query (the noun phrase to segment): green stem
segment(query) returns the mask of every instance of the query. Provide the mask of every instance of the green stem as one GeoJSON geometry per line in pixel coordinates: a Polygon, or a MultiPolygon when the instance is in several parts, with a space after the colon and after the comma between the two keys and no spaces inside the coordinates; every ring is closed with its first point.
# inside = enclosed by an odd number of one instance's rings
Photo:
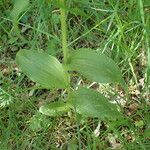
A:
{"type": "Polygon", "coordinates": [[[68,55],[67,39],[67,27],[66,20],[66,16],[65,7],[64,9],[65,4],[64,0],[59,0],[60,2],[60,6],[61,6],[60,10],[61,14],[61,24],[62,38],[62,46],[64,58],[64,63],[67,63],[68,55]]]}
{"type": "MultiPolygon", "coordinates": [[[[62,44],[63,56],[64,64],[66,64],[68,60],[69,50],[68,50],[67,35],[67,26],[66,19],[65,4],[65,0],[59,0],[60,4],[61,19],[61,30],[62,34],[61,32],[62,36],[62,44]]],[[[67,89],[68,93],[69,96],[70,90],[70,75],[68,75],[69,85],[67,89]]]]}
{"type": "Polygon", "coordinates": [[[139,6],[140,10],[141,18],[144,29],[143,35],[145,36],[145,40],[147,51],[148,58],[147,73],[146,86],[147,96],[146,97],[148,98],[146,98],[148,102],[149,98],[149,81],[150,83],[149,79],[149,75],[150,69],[149,70],[150,56],[150,48],[149,43],[150,45],[149,41],[149,37],[147,31],[147,26],[145,21],[144,10],[143,1],[141,0],[137,1],[139,2],[139,6]]]}

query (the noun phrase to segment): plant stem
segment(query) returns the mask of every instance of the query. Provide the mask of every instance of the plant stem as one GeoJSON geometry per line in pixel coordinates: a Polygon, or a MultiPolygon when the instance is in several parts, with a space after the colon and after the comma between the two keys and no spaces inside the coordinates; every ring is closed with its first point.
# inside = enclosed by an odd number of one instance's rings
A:
{"type": "Polygon", "coordinates": [[[65,7],[64,9],[65,4],[64,0],[58,0],[60,1],[61,9],[60,7],[61,17],[61,25],[62,39],[62,46],[64,58],[64,63],[66,63],[68,58],[68,54],[67,39],[67,27],[66,20],[66,16],[65,7]]]}
{"type": "Polygon", "coordinates": [[[141,0],[137,1],[139,2],[140,13],[141,15],[141,19],[144,29],[143,36],[144,34],[145,39],[145,43],[146,47],[145,47],[147,50],[147,56],[148,60],[147,69],[147,75],[146,79],[147,77],[146,82],[146,89],[147,93],[146,91],[147,95],[146,93],[146,99],[148,103],[149,99],[149,91],[150,93],[149,88],[149,81],[150,83],[149,79],[150,81],[149,76],[150,70],[149,66],[150,62],[150,46],[148,45],[150,45],[149,41],[149,37],[147,31],[147,26],[145,21],[144,10],[143,1],[141,0]]]}
{"type": "MultiPolygon", "coordinates": [[[[65,0],[59,0],[60,4],[61,19],[61,30],[62,34],[61,32],[62,36],[62,43],[63,57],[64,64],[66,64],[68,60],[69,50],[68,50],[67,35],[67,26],[66,19],[65,4],[65,0]]],[[[68,93],[69,96],[70,90],[70,75],[68,75],[69,85],[67,89],[68,93]]]]}

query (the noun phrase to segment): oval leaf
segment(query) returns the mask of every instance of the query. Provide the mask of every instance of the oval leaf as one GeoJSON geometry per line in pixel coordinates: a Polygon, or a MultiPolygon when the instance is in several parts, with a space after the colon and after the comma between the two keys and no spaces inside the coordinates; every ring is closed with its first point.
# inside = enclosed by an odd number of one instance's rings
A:
{"type": "Polygon", "coordinates": [[[69,68],[71,68],[71,70],[74,70],[78,72],[90,80],[93,81],[101,83],[119,83],[124,87],[126,86],[125,82],[123,79],[119,68],[112,59],[103,54],[98,54],[92,50],[91,49],[87,49],[83,48],[85,49],[80,49],[73,52],[72,53],[70,57],[69,64],[69,68]]]}
{"type": "Polygon", "coordinates": [[[42,114],[50,116],[57,116],[67,112],[70,110],[70,106],[66,103],[58,102],[52,102],[54,103],[46,104],[43,106],[41,106],[39,110],[42,114]]]}
{"type": "Polygon", "coordinates": [[[20,14],[24,11],[25,11],[29,4],[29,0],[15,0],[14,5],[14,7],[11,13],[12,20],[15,22],[18,20],[20,14]]]}
{"type": "Polygon", "coordinates": [[[83,88],[79,88],[78,90],[73,92],[70,97],[70,101],[71,103],[75,108],[78,113],[83,115],[85,116],[92,117],[96,117],[104,119],[105,117],[114,118],[120,117],[120,113],[117,109],[117,107],[116,105],[109,102],[109,100],[99,93],[91,89],[83,88]]]}
{"type": "Polygon", "coordinates": [[[20,50],[17,54],[16,59],[17,63],[21,69],[29,78],[35,82],[39,83],[43,88],[64,88],[68,86],[68,81],[67,74],[63,68],[61,63],[54,57],[47,54],[34,51],[24,50],[20,50]]]}

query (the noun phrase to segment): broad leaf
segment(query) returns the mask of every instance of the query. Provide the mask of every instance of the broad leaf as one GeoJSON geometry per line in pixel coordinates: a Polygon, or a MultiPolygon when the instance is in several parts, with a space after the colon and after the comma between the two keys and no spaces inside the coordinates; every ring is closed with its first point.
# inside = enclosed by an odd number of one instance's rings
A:
{"type": "Polygon", "coordinates": [[[67,74],[63,68],[61,63],[54,57],[47,54],[34,51],[24,50],[20,50],[17,54],[16,59],[17,63],[21,69],[29,78],[35,82],[39,83],[43,88],[66,88],[68,85],[68,79],[67,74]]]}
{"type": "Polygon", "coordinates": [[[60,102],[52,102],[54,103],[46,104],[43,106],[41,106],[39,110],[42,114],[50,116],[57,116],[67,112],[70,110],[70,106],[66,103],[60,102]]]}
{"type": "Polygon", "coordinates": [[[95,81],[101,83],[120,83],[125,89],[126,85],[125,82],[123,79],[119,68],[112,59],[103,54],[99,54],[90,49],[87,49],[83,48],[85,49],[80,49],[75,51],[71,53],[69,63],[69,68],[70,66],[71,70],[74,70],[78,72],[87,78],[92,81],[95,81]]]}
{"type": "Polygon", "coordinates": [[[25,11],[27,7],[29,4],[29,0],[15,0],[14,5],[14,7],[11,13],[11,15],[13,22],[15,22],[19,19],[19,15],[24,11],[25,11]]]}
{"type": "Polygon", "coordinates": [[[29,123],[30,121],[30,126],[28,127],[34,131],[39,131],[47,128],[52,125],[50,124],[52,123],[50,119],[46,116],[40,113],[41,112],[36,112],[38,113],[34,113],[36,114],[31,117],[33,118],[30,118],[29,123]]]}
{"type": "Polygon", "coordinates": [[[115,118],[120,117],[120,113],[117,109],[117,106],[114,104],[110,103],[108,99],[99,93],[91,89],[84,88],[80,88],[76,91],[75,91],[71,94],[69,99],[71,103],[75,108],[75,109],[78,113],[88,117],[96,117],[104,119],[106,117],[111,118],[115,118]]]}

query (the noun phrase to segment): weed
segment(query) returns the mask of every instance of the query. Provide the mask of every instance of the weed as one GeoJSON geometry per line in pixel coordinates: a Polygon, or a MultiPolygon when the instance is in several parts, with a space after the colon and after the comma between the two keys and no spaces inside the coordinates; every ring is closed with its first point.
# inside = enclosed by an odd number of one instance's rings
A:
{"type": "Polygon", "coordinates": [[[149,2],[140,0],[136,1],[118,1],[114,0],[104,1],[72,1],[68,0],[64,2],[63,0],[57,1],[44,1],[38,0],[33,2],[26,0],[21,1],[15,0],[14,3],[6,1],[0,2],[2,14],[0,25],[1,39],[0,53],[1,87],[0,100],[6,104],[1,109],[0,129],[1,133],[1,149],[104,149],[149,149],[149,79],[150,73],[149,60],[149,16],[147,15],[149,11],[149,2]],[[14,59],[17,52],[17,62],[19,69],[16,65],[14,59]],[[26,74],[31,80],[27,79],[26,74]]]}

